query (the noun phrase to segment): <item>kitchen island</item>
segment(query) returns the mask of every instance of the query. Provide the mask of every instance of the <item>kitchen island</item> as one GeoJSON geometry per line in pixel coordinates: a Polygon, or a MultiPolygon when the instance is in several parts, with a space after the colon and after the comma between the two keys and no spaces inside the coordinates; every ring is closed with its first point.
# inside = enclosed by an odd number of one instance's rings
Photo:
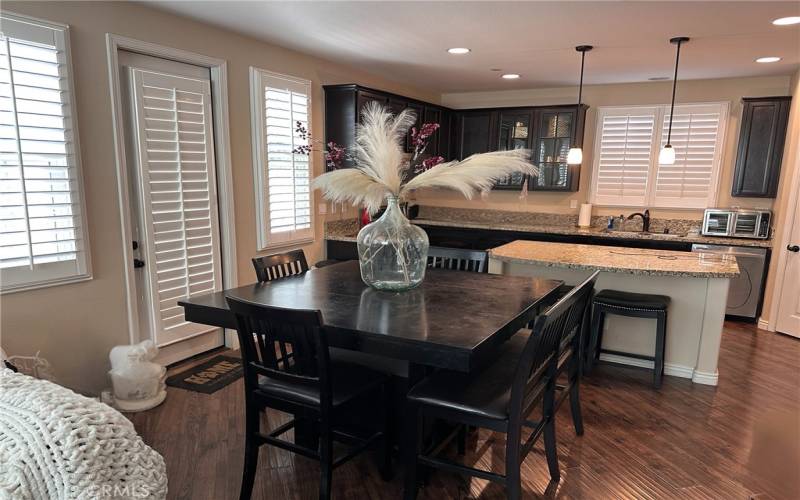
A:
{"type": "MultiPolygon", "coordinates": [[[[489,273],[561,279],[569,285],[576,285],[596,269],[601,271],[595,289],[612,289],[638,293],[668,295],[671,299],[668,315],[664,374],[690,379],[699,384],[716,385],[718,378],[717,365],[720,342],[726,307],[729,279],[738,276],[739,268],[734,258],[724,258],[717,255],[664,250],[528,241],[520,240],[489,250],[489,273]]],[[[602,348],[652,356],[655,343],[655,321],[609,315],[606,320],[602,348]]],[[[602,353],[601,360],[643,367],[652,368],[652,361],[602,353]]]]}

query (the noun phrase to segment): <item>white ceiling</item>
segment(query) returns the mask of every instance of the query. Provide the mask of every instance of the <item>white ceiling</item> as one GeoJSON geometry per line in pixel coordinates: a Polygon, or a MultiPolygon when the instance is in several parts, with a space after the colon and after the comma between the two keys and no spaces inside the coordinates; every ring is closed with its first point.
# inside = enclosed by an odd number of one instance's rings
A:
{"type": "Polygon", "coordinates": [[[586,84],[598,84],[645,81],[653,77],[671,77],[676,49],[667,40],[677,35],[693,38],[682,50],[679,79],[691,79],[790,74],[800,65],[800,25],[778,27],[771,24],[774,18],[800,15],[800,1],[709,1],[641,2],[631,1],[589,2],[309,2],[154,1],[155,6],[306,53],[355,66],[392,80],[442,92],[493,90],[560,86],[577,84],[580,59],[573,46],[587,43],[596,47],[586,58],[586,84]],[[523,75],[516,81],[501,80],[494,68],[523,75]],[[465,46],[473,50],[466,56],[448,55],[446,48],[465,46]],[[753,59],[764,56],[781,56],[782,62],[758,65],[753,59]]]}

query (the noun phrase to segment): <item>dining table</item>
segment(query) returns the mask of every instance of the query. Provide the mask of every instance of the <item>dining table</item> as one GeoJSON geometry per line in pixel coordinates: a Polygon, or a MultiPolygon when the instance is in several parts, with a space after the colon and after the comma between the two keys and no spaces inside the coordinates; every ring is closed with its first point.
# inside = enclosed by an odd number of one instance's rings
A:
{"type": "Polygon", "coordinates": [[[232,329],[237,327],[225,298],[231,297],[266,306],[320,311],[329,346],[407,362],[407,377],[403,386],[407,390],[432,370],[445,369],[470,373],[491,362],[498,346],[531,322],[545,305],[552,303],[563,281],[551,279],[509,276],[442,269],[427,269],[425,278],[417,288],[400,292],[381,291],[368,286],[361,279],[358,261],[344,261],[273,281],[258,283],[187,298],[177,302],[183,307],[186,321],[232,329]]]}

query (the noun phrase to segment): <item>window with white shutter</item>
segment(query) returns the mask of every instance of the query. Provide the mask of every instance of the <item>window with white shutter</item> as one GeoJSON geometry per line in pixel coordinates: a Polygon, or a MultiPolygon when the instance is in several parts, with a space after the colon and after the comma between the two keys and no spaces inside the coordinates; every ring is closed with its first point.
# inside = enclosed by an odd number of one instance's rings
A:
{"type": "Polygon", "coordinates": [[[658,165],[658,153],[667,140],[669,121],[669,106],[600,107],[598,111],[592,190],[592,201],[597,205],[613,206],[691,209],[705,208],[715,204],[728,109],[728,103],[676,105],[672,129],[671,142],[676,153],[676,162],[672,165],[658,165]]]}
{"type": "Polygon", "coordinates": [[[66,26],[53,24],[3,12],[0,36],[0,291],[7,292],[82,280],[90,278],[89,250],[81,189],[80,167],[69,61],[68,30],[66,26]]]}
{"type": "Polygon", "coordinates": [[[309,144],[297,131],[297,123],[309,131],[311,81],[304,80],[251,67],[251,83],[253,148],[257,210],[258,249],[312,242],[314,237],[312,199],[310,188],[311,172],[310,155],[294,153],[296,147],[309,144]]]}

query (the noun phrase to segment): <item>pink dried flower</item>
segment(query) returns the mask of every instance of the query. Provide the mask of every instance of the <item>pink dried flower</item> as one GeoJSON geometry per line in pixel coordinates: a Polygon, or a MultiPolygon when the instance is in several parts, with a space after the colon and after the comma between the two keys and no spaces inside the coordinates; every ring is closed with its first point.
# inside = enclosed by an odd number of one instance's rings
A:
{"type": "Polygon", "coordinates": [[[422,167],[423,171],[431,168],[442,163],[444,160],[444,158],[440,156],[434,156],[425,159],[422,163],[422,167]]]}
{"type": "Polygon", "coordinates": [[[411,142],[413,146],[418,147],[424,145],[428,138],[429,138],[439,129],[440,125],[437,123],[426,123],[421,126],[418,131],[416,127],[412,127],[411,134],[411,142]]]}
{"type": "Polygon", "coordinates": [[[340,168],[343,160],[345,156],[345,148],[331,141],[327,145],[327,149],[325,153],[325,157],[326,165],[330,168],[340,168]]]}

